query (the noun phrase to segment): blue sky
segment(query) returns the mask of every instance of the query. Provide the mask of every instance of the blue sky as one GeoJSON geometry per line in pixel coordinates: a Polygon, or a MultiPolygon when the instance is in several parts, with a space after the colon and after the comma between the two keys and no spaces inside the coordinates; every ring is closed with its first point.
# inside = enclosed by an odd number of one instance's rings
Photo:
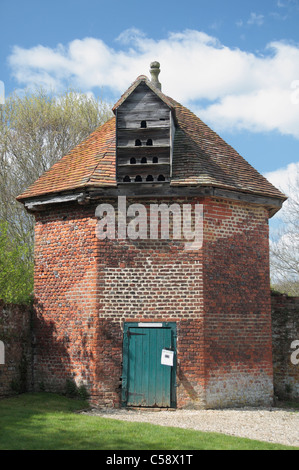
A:
{"type": "Polygon", "coordinates": [[[299,168],[299,0],[253,0],[249,1],[221,0],[150,1],[52,0],[48,2],[41,0],[0,0],[0,80],[4,82],[6,97],[15,90],[19,92],[28,87],[43,86],[58,92],[72,87],[84,92],[100,95],[113,104],[134,80],[141,74],[149,75],[149,63],[154,60],[160,60],[162,91],[191,109],[217,132],[259,171],[285,190],[287,182],[299,168]]]}

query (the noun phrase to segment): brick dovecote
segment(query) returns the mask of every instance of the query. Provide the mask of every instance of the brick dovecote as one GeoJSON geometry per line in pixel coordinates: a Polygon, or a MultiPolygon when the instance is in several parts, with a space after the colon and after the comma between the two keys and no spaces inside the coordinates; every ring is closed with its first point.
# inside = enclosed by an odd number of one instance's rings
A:
{"type": "MultiPolygon", "coordinates": [[[[37,344],[34,366],[35,384],[42,383],[50,390],[62,389],[68,377],[86,385],[93,401],[100,405],[159,403],[180,407],[196,407],[236,406],[244,404],[271,404],[273,393],[270,311],[268,241],[268,219],[280,209],[286,197],[261,175],[218,135],[189,110],[162,92],[156,81],[140,75],[113,107],[115,117],[94,131],[88,138],[55,164],[16,199],[36,215],[35,282],[37,344]],[[123,214],[117,200],[119,196],[127,198],[127,204],[141,204],[148,208],[154,204],[203,205],[202,244],[190,251],[180,237],[155,237],[140,239],[133,236],[99,239],[96,235],[97,219],[95,215],[97,204],[107,203],[115,207],[111,212],[123,214]],[[176,361],[170,374],[162,366],[160,349],[166,341],[176,361]],[[159,381],[159,400],[148,399],[159,381]],[[151,364],[144,360],[144,351],[152,351],[151,364]],[[146,385],[150,376],[154,377],[149,388],[139,386],[143,380],[146,385]],[[147,321],[161,326],[142,326],[147,321]],[[155,332],[149,328],[163,328],[155,332]]],[[[148,212],[140,210],[140,223],[147,221],[148,212]]],[[[172,227],[179,227],[176,218],[172,227]]]]}

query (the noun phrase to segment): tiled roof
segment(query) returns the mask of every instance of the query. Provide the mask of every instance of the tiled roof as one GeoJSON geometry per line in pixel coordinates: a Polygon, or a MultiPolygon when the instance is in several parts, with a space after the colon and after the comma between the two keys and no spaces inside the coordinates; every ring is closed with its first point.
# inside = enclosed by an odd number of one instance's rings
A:
{"type": "MultiPolygon", "coordinates": [[[[152,85],[146,76],[140,76],[122,96],[113,108],[114,112],[142,81],[143,81],[168,105],[174,114],[176,125],[173,153],[173,166],[171,186],[192,186],[196,185],[214,187],[271,197],[286,199],[284,195],[259,173],[230,146],[195,115],[186,108],[164,94],[152,85]]],[[[96,188],[107,186],[116,186],[116,123],[114,117],[93,132],[90,136],[55,164],[46,172],[22,194],[16,198],[21,201],[30,198],[91,187],[96,188]]]]}
{"type": "Polygon", "coordinates": [[[217,187],[232,190],[286,199],[286,197],[255,169],[214,131],[189,110],[177,103],[173,102],[175,112],[178,124],[175,134],[173,156],[173,175],[171,185],[197,185],[217,187]]]}

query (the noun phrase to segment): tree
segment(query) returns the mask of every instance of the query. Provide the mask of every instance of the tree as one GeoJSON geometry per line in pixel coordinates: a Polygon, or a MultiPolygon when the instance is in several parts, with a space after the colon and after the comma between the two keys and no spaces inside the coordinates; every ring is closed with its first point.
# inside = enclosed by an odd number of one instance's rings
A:
{"type": "Polygon", "coordinates": [[[26,303],[30,301],[33,288],[33,263],[28,254],[29,250],[27,245],[21,240],[11,240],[8,233],[8,224],[3,222],[0,225],[0,298],[8,303],[26,303]]]}
{"type": "Polygon", "coordinates": [[[299,172],[297,172],[294,184],[289,184],[288,193],[289,199],[284,205],[282,215],[282,219],[284,223],[283,227],[278,232],[275,238],[271,241],[270,248],[271,269],[273,274],[273,284],[276,289],[291,295],[299,295],[299,172]]]}
{"type": "MultiPolygon", "coordinates": [[[[27,92],[22,96],[15,94],[8,97],[4,105],[0,105],[0,221],[3,232],[12,245],[23,249],[19,252],[20,258],[20,263],[29,266],[33,259],[34,218],[24,210],[23,206],[15,200],[16,196],[22,192],[57,161],[83,140],[100,125],[112,116],[109,105],[96,98],[72,91],[56,96],[47,93],[41,89],[34,92],[27,92]]],[[[13,251],[13,257],[18,256],[13,251]]],[[[0,293],[0,298],[4,295],[0,293]]]]}

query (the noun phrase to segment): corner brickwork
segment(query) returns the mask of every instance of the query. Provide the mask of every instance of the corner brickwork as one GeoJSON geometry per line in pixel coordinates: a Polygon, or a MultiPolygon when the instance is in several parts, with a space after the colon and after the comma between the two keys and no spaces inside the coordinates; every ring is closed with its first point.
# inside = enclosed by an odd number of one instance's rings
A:
{"type": "Polygon", "coordinates": [[[272,403],[273,391],[270,292],[269,288],[268,223],[267,213],[264,208],[224,201],[209,200],[205,214],[206,228],[204,250],[204,309],[205,375],[206,407],[218,407],[248,405],[268,405],[272,403]]]}

